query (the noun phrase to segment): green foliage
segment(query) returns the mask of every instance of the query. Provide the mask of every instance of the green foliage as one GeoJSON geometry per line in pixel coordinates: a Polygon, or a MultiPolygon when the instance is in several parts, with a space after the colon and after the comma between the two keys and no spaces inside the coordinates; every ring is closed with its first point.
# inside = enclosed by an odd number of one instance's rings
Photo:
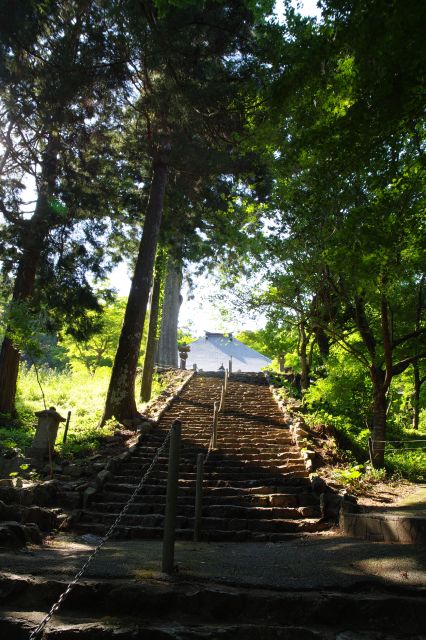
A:
{"type": "Polygon", "coordinates": [[[184,346],[185,345],[189,345],[197,339],[191,332],[191,327],[185,327],[183,328],[178,328],[177,334],[178,340],[178,347],[184,346]]]}
{"type": "Polygon", "coordinates": [[[338,345],[332,345],[327,363],[325,376],[317,378],[305,392],[304,397],[307,408],[312,411],[319,409],[323,412],[327,412],[333,416],[346,417],[351,424],[356,425],[359,431],[364,430],[371,422],[371,393],[368,373],[360,363],[349,355],[345,349],[338,345]]]}
{"type": "Polygon", "coordinates": [[[79,365],[83,365],[92,377],[100,367],[108,367],[112,366],[113,361],[119,338],[126,305],[126,300],[123,298],[118,298],[113,302],[106,303],[102,308],[102,313],[89,312],[88,317],[88,321],[93,327],[96,326],[96,331],[92,329],[90,337],[84,340],[79,340],[68,333],[64,333],[61,339],[61,344],[66,350],[69,361],[71,365],[74,369],[78,369],[79,365]]]}

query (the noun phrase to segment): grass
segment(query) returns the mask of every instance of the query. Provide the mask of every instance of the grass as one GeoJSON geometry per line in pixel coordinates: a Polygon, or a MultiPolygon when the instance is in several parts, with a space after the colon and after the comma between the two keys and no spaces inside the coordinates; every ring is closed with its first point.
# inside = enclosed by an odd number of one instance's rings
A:
{"type": "MultiPolygon", "coordinates": [[[[56,449],[66,458],[93,452],[103,438],[112,434],[117,427],[117,423],[111,419],[101,430],[98,426],[102,413],[111,372],[109,367],[99,368],[93,377],[82,366],[60,372],[49,369],[39,370],[39,378],[44,394],[47,407],[53,406],[66,419],[68,411],[72,412],[66,445],[62,444],[65,423],[61,423],[58,433],[56,449]]],[[[37,420],[34,414],[44,408],[42,394],[34,368],[22,366],[18,382],[17,403],[18,420],[8,420],[3,416],[0,432],[0,444],[3,449],[18,449],[22,451],[31,445],[37,420]]],[[[158,394],[164,388],[159,380],[155,379],[153,385],[153,396],[158,394]]]]}

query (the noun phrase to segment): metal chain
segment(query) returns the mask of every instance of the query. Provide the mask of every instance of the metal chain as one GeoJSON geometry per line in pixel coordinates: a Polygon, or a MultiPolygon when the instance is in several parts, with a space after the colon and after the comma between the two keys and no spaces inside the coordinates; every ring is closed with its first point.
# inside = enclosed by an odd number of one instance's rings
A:
{"type": "Polygon", "coordinates": [[[151,463],[134,491],[128,501],[119,514],[116,519],[98,545],[66,588],[59,597],[48,613],[38,626],[30,633],[29,640],[36,640],[44,630],[46,626],[54,614],[59,608],[67,596],[77,583],[93,560],[111,536],[121,521],[123,517],[134,500],[148,477],[151,473],[161,454],[164,450],[171,436],[171,427],[162,444],[158,449],[151,463]]]}

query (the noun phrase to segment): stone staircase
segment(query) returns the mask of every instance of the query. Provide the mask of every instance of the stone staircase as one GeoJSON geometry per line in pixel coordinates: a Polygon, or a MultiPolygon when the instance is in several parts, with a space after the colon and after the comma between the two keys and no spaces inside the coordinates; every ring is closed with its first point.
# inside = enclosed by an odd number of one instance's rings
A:
{"type": "MultiPolygon", "coordinates": [[[[262,374],[233,374],[229,381],[224,414],[220,414],[218,429],[218,448],[210,453],[204,469],[202,539],[218,541],[279,541],[320,530],[326,525],[318,522],[320,515],[318,499],[311,491],[311,484],[299,451],[291,441],[289,430],[262,374]]],[[[127,501],[166,435],[174,419],[182,421],[182,440],[176,534],[178,539],[189,540],[193,537],[196,465],[197,453],[207,451],[212,429],[213,402],[219,400],[223,374],[196,374],[181,394],[162,417],[157,428],[142,437],[139,445],[128,460],[124,461],[84,511],[75,527],[81,533],[104,534],[127,501]]],[[[159,460],[148,480],[116,530],[116,537],[155,539],[163,536],[168,457],[167,452],[159,460]]]]}

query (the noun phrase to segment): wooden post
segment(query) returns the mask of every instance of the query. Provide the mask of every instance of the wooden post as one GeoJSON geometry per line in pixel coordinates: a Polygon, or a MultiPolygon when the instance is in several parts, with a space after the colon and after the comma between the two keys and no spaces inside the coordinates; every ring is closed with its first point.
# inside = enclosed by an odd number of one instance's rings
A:
{"type": "Polygon", "coordinates": [[[227,392],[228,380],[228,369],[225,370],[224,388],[225,393],[227,392]]]}
{"type": "Polygon", "coordinates": [[[174,551],[175,537],[178,484],[179,467],[181,432],[181,421],[175,420],[172,425],[172,429],[170,441],[167,486],[166,505],[162,557],[162,569],[163,573],[172,574],[174,567],[174,551]]]}
{"type": "Polygon", "coordinates": [[[63,436],[63,443],[65,443],[67,439],[67,436],[70,422],[71,412],[72,411],[68,411],[67,416],[64,433],[63,436]]]}
{"type": "Polygon", "coordinates": [[[374,462],[374,453],[373,442],[371,437],[369,437],[368,440],[368,446],[369,452],[370,462],[373,468],[375,467],[374,462]]]}
{"type": "Polygon", "coordinates": [[[225,389],[224,384],[221,388],[221,395],[219,408],[219,412],[223,413],[225,410],[225,389]]]}
{"type": "Polygon", "coordinates": [[[195,507],[194,520],[194,542],[199,542],[201,535],[202,507],[203,487],[204,455],[203,453],[199,453],[197,457],[197,464],[196,487],[195,507]]]}
{"type": "Polygon", "coordinates": [[[232,373],[232,355],[229,361],[228,367],[229,375],[233,374],[232,373]]]}
{"type": "Polygon", "coordinates": [[[213,426],[213,440],[212,445],[213,449],[217,449],[217,435],[218,417],[219,411],[217,402],[214,402],[213,426]]]}

